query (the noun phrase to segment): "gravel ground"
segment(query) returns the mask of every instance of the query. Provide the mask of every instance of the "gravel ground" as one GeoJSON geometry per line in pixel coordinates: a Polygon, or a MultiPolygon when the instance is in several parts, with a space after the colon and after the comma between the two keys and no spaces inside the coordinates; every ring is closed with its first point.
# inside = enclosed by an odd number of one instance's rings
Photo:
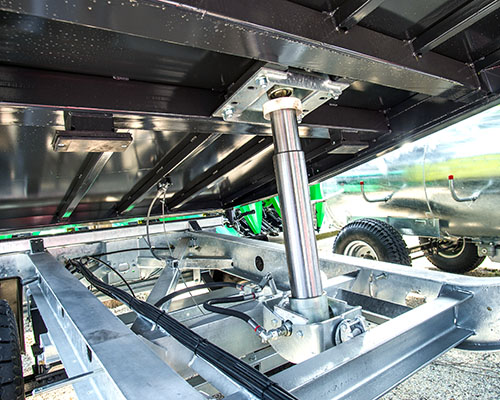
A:
{"type": "MultiPolygon", "coordinates": [[[[492,400],[500,400],[500,352],[470,352],[453,349],[424,368],[384,396],[382,400],[467,400],[471,399],[492,400]]],[[[35,400],[78,400],[71,386],[63,388],[28,398],[35,400]]],[[[486,260],[478,269],[469,274],[475,276],[500,276],[500,265],[486,260]]],[[[330,252],[333,245],[334,238],[329,238],[319,242],[319,252],[330,252]]],[[[436,269],[423,257],[414,262],[414,268],[436,269]]],[[[26,355],[23,361],[25,365],[25,374],[31,373],[30,366],[30,356],[26,355]]],[[[33,341],[31,332],[26,332],[27,348],[33,341]]],[[[414,246],[416,239],[407,237],[408,246],[414,246]]]]}

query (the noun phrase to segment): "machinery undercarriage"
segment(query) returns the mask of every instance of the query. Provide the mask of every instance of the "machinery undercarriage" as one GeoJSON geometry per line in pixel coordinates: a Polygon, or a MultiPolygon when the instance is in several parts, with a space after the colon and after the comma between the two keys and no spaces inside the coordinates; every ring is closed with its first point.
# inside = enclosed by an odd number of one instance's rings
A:
{"type": "MultiPolygon", "coordinates": [[[[71,383],[80,399],[294,399],[375,399],[454,346],[469,350],[500,350],[500,278],[473,278],[336,255],[318,257],[308,184],[316,183],[500,102],[498,37],[499,1],[443,1],[415,2],[283,0],[66,0],[0,0],[0,185],[0,273],[5,279],[0,282],[0,302],[0,318],[14,336],[13,309],[21,339],[23,315],[29,315],[36,339],[34,374],[27,379],[34,394],[71,383]],[[284,245],[217,233],[231,209],[279,194],[284,245]],[[125,303],[129,311],[115,316],[105,304],[125,303]]],[[[0,376],[0,396],[8,385],[23,399],[20,376],[0,376]]]]}
{"type": "Polygon", "coordinates": [[[284,250],[281,245],[213,233],[213,229],[222,223],[221,217],[197,221],[203,230],[192,230],[188,221],[168,223],[166,236],[161,225],[153,225],[150,238],[154,249],[173,249],[173,257],[165,250],[156,250],[158,255],[165,255],[165,261],[159,264],[147,247],[144,227],[124,228],[118,239],[112,230],[45,239],[45,251],[32,252],[28,240],[2,246],[2,263],[25,276],[27,290],[48,328],[47,353],[54,344],[70,378],[55,385],[71,383],[80,398],[132,398],[149,395],[159,399],[168,392],[169,398],[201,398],[221,393],[228,398],[256,398],[259,389],[248,382],[237,365],[231,365],[235,374],[229,375],[210,363],[203,352],[185,345],[186,338],[171,327],[132,311],[116,316],[91,292],[64,266],[69,259],[84,260],[90,254],[101,254],[100,259],[111,265],[150,271],[152,266],[162,269],[158,278],[130,283],[136,292],[150,290],[148,302],[153,303],[176,288],[193,285],[192,277],[196,271],[217,269],[245,284],[244,293],[255,293],[244,300],[228,304],[231,309],[248,315],[269,333],[286,324],[286,334],[263,338],[248,324],[235,317],[207,311],[202,305],[208,300],[242,295],[238,288],[226,287],[163,304],[164,312],[200,337],[266,375],[286,393],[299,398],[376,398],[452,347],[474,350],[499,350],[498,325],[499,279],[457,276],[435,271],[420,270],[337,255],[318,259],[330,313],[327,320],[313,322],[289,308],[290,290],[284,250]],[[23,251],[30,254],[8,254],[9,250],[23,251]],[[67,239],[72,244],[62,245],[67,239]]]}

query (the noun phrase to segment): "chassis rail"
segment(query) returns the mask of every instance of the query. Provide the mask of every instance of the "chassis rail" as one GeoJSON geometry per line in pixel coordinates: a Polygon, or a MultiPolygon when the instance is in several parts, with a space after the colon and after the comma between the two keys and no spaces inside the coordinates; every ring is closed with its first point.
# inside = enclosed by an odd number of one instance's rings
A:
{"type": "MultiPolygon", "coordinates": [[[[362,306],[365,317],[379,325],[358,336],[288,368],[285,360],[268,345],[261,342],[245,324],[230,317],[204,313],[198,304],[214,295],[210,293],[171,303],[169,313],[192,330],[264,372],[280,367],[285,369],[271,376],[273,380],[299,398],[365,399],[378,397],[453,346],[473,350],[500,350],[500,279],[458,276],[435,271],[428,271],[336,255],[320,259],[324,287],[329,297],[362,306]],[[411,309],[411,295],[417,295],[421,305],[411,309]]],[[[0,259],[5,274],[16,272],[24,278],[39,277],[29,285],[28,293],[33,296],[68,375],[68,383],[72,383],[80,398],[140,399],[147,395],[160,399],[166,393],[177,398],[202,398],[201,393],[221,392],[228,398],[253,398],[251,394],[211,365],[197,357],[165,332],[136,319],[134,333],[121,321],[135,321],[129,316],[116,317],[74,276],[65,269],[61,260],[114,249],[135,247],[143,239],[144,227],[136,227],[113,237],[108,231],[69,235],[46,240],[46,252],[33,254],[23,250],[22,241],[12,243],[12,253],[5,244],[0,259]]],[[[220,268],[230,274],[256,282],[271,272],[278,289],[288,291],[289,287],[284,247],[278,244],[222,235],[205,231],[189,231],[187,223],[171,223],[166,236],[155,226],[151,238],[154,246],[174,245],[181,270],[220,268]]],[[[163,273],[151,301],[162,292],[173,290],[180,273],[163,273]]],[[[263,302],[250,301],[236,306],[258,320],[263,315],[263,302]]],[[[120,255],[120,262],[134,262],[145,255],[128,252],[120,255]]],[[[203,226],[216,226],[220,219],[200,221],[203,226]]],[[[311,339],[305,335],[303,348],[308,348],[311,339]]]]}

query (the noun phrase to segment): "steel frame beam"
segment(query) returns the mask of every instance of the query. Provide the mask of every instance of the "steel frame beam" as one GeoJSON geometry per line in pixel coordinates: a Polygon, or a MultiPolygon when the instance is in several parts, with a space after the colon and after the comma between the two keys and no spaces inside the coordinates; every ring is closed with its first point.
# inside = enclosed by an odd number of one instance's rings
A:
{"type": "MultiPolygon", "coordinates": [[[[113,207],[111,214],[122,214],[128,212],[145,197],[147,193],[178,166],[200,148],[204,148],[208,140],[211,136],[207,134],[187,135],[181,142],[168,151],[152,169],[142,178],[136,183],[128,193],[124,195],[120,201],[113,207]]],[[[212,143],[213,137],[210,141],[212,143]]]]}
{"type": "MultiPolygon", "coordinates": [[[[391,264],[333,254],[327,257],[320,257],[320,270],[330,279],[356,271],[359,271],[355,281],[343,288],[366,296],[401,305],[406,306],[407,295],[416,290],[429,301],[438,297],[444,284],[475,294],[461,305],[457,317],[461,327],[475,331],[475,335],[459,346],[471,350],[500,350],[500,324],[498,324],[498,316],[488,310],[489,305],[500,300],[500,278],[477,278],[452,275],[442,272],[410,269],[391,264]],[[384,274],[386,279],[373,280],[369,277],[384,274]]],[[[257,242],[252,239],[226,236],[208,232],[192,232],[188,235],[195,240],[197,254],[211,254],[222,257],[232,256],[234,266],[224,271],[253,281],[260,281],[268,272],[272,273],[279,290],[290,290],[285,259],[285,251],[283,246],[275,243],[257,242]],[[257,270],[254,260],[258,255],[264,262],[263,271],[257,270]]],[[[331,285],[325,280],[324,287],[328,294],[332,296],[331,285]]]]}
{"type": "Polygon", "coordinates": [[[333,22],[321,13],[299,5],[281,0],[261,0],[235,3],[231,0],[223,0],[208,3],[204,0],[162,1],[161,3],[143,0],[121,5],[100,1],[91,5],[74,0],[62,4],[52,1],[42,8],[30,0],[15,0],[2,7],[4,11],[30,15],[132,35],[268,62],[354,79],[425,94],[455,98],[478,88],[478,81],[473,70],[452,59],[433,53],[420,60],[415,59],[412,50],[401,41],[356,25],[347,36],[336,32],[333,22]],[[165,26],[175,26],[175,29],[165,29],[165,26]],[[140,21],[151,21],[147,25],[140,21]],[[106,18],[97,17],[104,15],[110,16],[106,18]]]}
{"type": "MultiPolygon", "coordinates": [[[[500,350],[498,310],[492,306],[500,301],[500,278],[477,278],[452,275],[443,272],[410,269],[390,264],[336,255],[320,259],[320,266],[327,278],[324,287],[329,296],[343,298],[350,293],[372,301],[374,308],[369,311],[395,317],[364,334],[275,375],[275,379],[300,398],[332,398],[332,389],[337,398],[372,398],[382,394],[446,350],[456,346],[473,350],[500,350]],[[407,296],[416,290],[425,298],[425,304],[405,313],[407,296]],[[384,279],[372,279],[382,274],[384,279]]],[[[138,392],[143,398],[145,388],[134,379],[143,379],[142,374],[149,374],[149,379],[155,379],[153,386],[147,388],[155,396],[155,390],[164,390],[163,381],[170,389],[184,390],[186,384],[178,376],[157,380],[162,371],[171,371],[152,352],[117,319],[73,276],[54,257],[75,257],[75,243],[81,243],[82,252],[109,241],[115,246],[137,238],[138,231],[126,228],[119,239],[105,231],[67,235],[62,242],[50,243],[52,255],[45,252],[29,255],[21,254],[16,269],[35,269],[41,279],[29,286],[63,359],[70,378],[74,378],[78,393],[89,393],[93,399],[97,390],[104,391],[103,398],[136,398],[138,392]],[[113,346],[128,346],[127,365],[141,363],[141,368],[123,368],[122,353],[113,346]],[[87,310],[92,309],[91,319],[87,310]]],[[[170,232],[167,239],[160,229],[153,237],[155,245],[174,243],[181,251],[184,243],[190,243],[190,257],[232,258],[234,264],[225,271],[256,282],[271,271],[279,289],[289,289],[283,245],[205,232],[184,231],[170,232]],[[253,264],[258,255],[263,261],[264,267],[261,271],[253,264]]],[[[209,315],[186,321],[188,325],[224,340],[217,327],[224,331],[226,324],[239,329],[231,319],[209,315]]],[[[185,351],[170,351],[177,346],[168,336],[160,335],[151,346],[167,344],[168,352],[187,361],[183,365],[203,370],[211,377],[212,366],[198,366],[185,351]]],[[[193,318],[192,308],[173,311],[179,319],[193,318]]],[[[234,340],[230,347],[240,354],[245,354],[240,342],[234,340]]],[[[256,340],[250,351],[261,348],[251,330],[248,337],[256,340]]],[[[242,336],[247,337],[248,327],[241,323],[242,336]]],[[[221,385],[227,380],[224,376],[214,377],[221,385]]],[[[248,307],[247,312],[258,303],[249,302],[248,307]]],[[[7,251],[6,258],[12,257],[7,251]]],[[[178,227],[179,223],[169,224],[178,227]]]]}
{"type": "MultiPolygon", "coordinates": [[[[0,106],[8,106],[12,125],[41,126],[63,124],[56,110],[88,110],[113,113],[114,125],[116,129],[139,129],[176,132],[188,131],[192,134],[211,134],[215,132],[223,134],[249,134],[271,136],[270,126],[225,122],[220,119],[211,117],[212,112],[223,102],[222,94],[202,89],[196,89],[163,84],[114,80],[110,78],[87,76],[83,75],[30,69],[8,66],[0,66],[0,106]],[[16,106],[32,108],[36,113],[36,117],[24,120],[21,108],[16,112],[11,109],[16,106]],[[56,114],[48,115],[51,111],[56,114]]],[[[337,106],[317,110],[306,118],[306,122],[299,127],[300,137],[330,138],[328,129],[347,129],[361,131],[386,133],[388,129],[384,115],[375,111],[337,106]]]]}
{"type": "Polygon", "coordinates": [[[348,30],[357,24],[364,18],[368,15],[384,2],[385,0],[350,0],[343,3],[335,12],[335,17],[338,22],[338,25],[341,29],[348,30]]]}
{"type": "Polygon", "coordinates": [[[54,222],[58,222],[69,218],[78,205],[88,192],[98,178],[102,170],[113,154],[113,152],[106,152],[102,153],[88,153],[76,175],[70,185],[66,193],[58,207],[54,218],[54,222]]]}
{"type": "Polygon", "coordinates": [[[445,287],[438,298],[427,304],[420,306],[357,337],[277,374],[273,379],[299,398],[322,399],[370,399],[379,397],[443,353],[459,344],[475,333],[471,330],[460,328],[456,321],[456,312],[460,304],[472,297],[472,293],[464,292],[445,287]]]}
{"type": "Polygon", "coordinates": [[[28,256],[39,274],[40,280],[29,287],[61,358],[69,378],[83,377],[83,380],[73,381],[74,388],[78,395],[85,398],[126,399],[160,398],[169,392],[169,398],[185,399],[186,398],[200,399],[204,397],[180,377],[148,348],[148,346],[107,309],[86,287],[49,253],[43,252],[28,256]],[[124,348],[127,356],[124,361],[124,348]]]}
{"type": "Polygon", "coordinates": [[[478,21],[500,8],[500,0],[474,0],[463,6],[441,21],[414,39],[412,43],[416,54],[423,54],[433,49],[469,27],[478,21]]]}
{"type": "MultiPolygon", "coordinates": [[[[90,247],[85,243],[95,243],[99,241],[109,241],[122,239],[130,237],[144,237],[146,234],[146,226],[137,226],[116,228],[112,229],[104,229],[88,232],[82,232],[59,235],[48,236],[43,238],[45,248],[57,253],[57,249],[63,246],[74,245],[75,250],[80,244],[82,251],[96,252],[101,251],[96,245],[90,247]]],[[[23,240],[5,241],[0,242],[0,255],[15,253],[25,253],[31,251],[31,239],[21,239],[23,240]]],[[[209,229],[223,224],[222,217],[200,218],[197,221],[202,229],[209,229]]],[[[167,227],[168,231],[183,231],[189,229],[189,220],[167,222],[167,227]]],[[[150,229],[151,235],[162,233],[164,228],[162,224],[151,224],[150,229]]],[[[83,256],[85,254],[74,253],[73,257],[83,256]]]]}
{"type": "Polygon", "coordinates": [[[115,113],[119,112],[139,114],[170,114],[187,116],[202,116],[209,117],[213,111],[223,100],[222,94],[209,90],[146,82],[117,80],[107,77],[88,76],[79,74],[41,70],[1,65],[0,70],[0,93],[2,102],[6,103],[37,106],[61,109],[72,109],[115,113]]]}

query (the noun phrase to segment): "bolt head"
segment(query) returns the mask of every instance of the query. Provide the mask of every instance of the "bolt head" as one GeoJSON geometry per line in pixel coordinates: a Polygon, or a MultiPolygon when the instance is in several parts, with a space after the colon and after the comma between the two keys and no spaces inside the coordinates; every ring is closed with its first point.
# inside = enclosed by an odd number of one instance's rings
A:
{"type": "Polygon", "coordinates": [[[258,76],[255,81],[256,85],[262,88],[268,87],[267,86],[268,84],[268,80],[266,76],[258,76]]]}
{"type": "Polygon", "coordinates": [[[225,109],[224,109],[222,113],[223,119],[226,121],[230,119],[234,114],[234,108],[230,107],[229,107],[225,109]]]}
{"type": "Polygon", "coordinates": [[[58,143],[57,146],[62,148],[63,147],[67,146],[63,143],[58,143]]]}
{"type": "Polygon", "coordinates": [[[338,100],[340,95],[337,91],[333,90],[329,91],[329,96],[334,100],[338,100]]]}
{"type": "Polygon", "coordinates": [[[276,319],[274,319],[271,321],[273,325],[274,326],[278,325],[278,320],[276,319]]]}
{"type": "Polygon", "coordinates": [[[303,332],[299,330],[297,333],[297,336],[301,338],[304,336],[303,332]]]}

